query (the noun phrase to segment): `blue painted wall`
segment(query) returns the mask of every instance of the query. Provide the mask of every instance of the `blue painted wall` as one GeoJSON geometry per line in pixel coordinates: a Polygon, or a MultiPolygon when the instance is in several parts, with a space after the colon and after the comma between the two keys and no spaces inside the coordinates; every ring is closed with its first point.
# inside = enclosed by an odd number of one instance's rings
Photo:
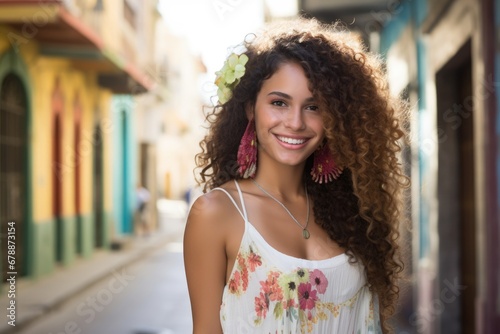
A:
{"type": "Polygon", "coordinates": [[[134,101],[132,97],[128,95],[115,95],[112,100],[112,107],[114,130],[113,135],[112,152],[113,158],[111,162],[113,174],[113,212],[115,224],[115,231],[117,235],[124,235],[133,233],[133,216],[135,208],[136,161],[137,151],[135,144],[134,124],[134,101]]]}

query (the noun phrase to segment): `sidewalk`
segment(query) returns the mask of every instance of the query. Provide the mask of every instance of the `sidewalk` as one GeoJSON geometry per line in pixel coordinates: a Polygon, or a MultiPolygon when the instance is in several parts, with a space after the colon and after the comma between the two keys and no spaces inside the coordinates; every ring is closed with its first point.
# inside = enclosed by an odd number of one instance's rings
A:
{"type": "MultiPolygon", "coordinates": [[[[183,232],[184,217],[178,214],[165,211],[165,207],[158,203],[160,228],[147,236],[131,236],[122,249],[118,250],[96,250],[90,259],[78,259],[69,267],[58,268],[52,273],[38,279],[18,279],[16,283],[16,316],[15,327],[8,324],[9,319],[4,315],[0,325],[0,334],[19,333],[25,325],[40,318],[45,314],[61,306],[74,295],[111,275],[120,275],[124,268],[170,242],[178,240],[183,232]]],[[[0,298],[0,304],[5,313],[9,302],[7,295],[8,288],[4,286],[2,291],[5,291],[0,298]]]]}

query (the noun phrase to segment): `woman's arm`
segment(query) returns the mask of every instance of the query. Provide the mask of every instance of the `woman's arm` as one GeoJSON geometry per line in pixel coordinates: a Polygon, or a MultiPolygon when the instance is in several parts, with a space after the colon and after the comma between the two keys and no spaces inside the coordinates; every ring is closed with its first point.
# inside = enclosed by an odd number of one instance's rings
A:
{"type": "Polygon", "coordinates": [[[220,220],[223,216],[219,198],[214,192],[199,197],[194,203],[188,216],[184,237],[184,259],[193,319],[193,334],[217,334],[222,333],[220,318],[220,309],[225,281],[226,266],[225,235],[224,222],[220,220]]]}

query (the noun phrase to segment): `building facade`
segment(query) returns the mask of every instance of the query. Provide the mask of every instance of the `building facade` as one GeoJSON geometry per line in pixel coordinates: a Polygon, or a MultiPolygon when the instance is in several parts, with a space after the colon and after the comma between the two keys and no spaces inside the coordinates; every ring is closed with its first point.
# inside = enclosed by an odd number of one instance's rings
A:
{"type": "Polygon", "coordinates": [[[392,92],[407,97],[412,105],[411,135],[412,145],[404,161],[412,181],[411,214],[412,227],[410,237],[412,247],[409,276],[411,280],[409,306],[403,304],[397,319],[402,331],[416,333],[495,333],[500,327],[500,273],[497,268],[500,261],[499,233],[500,183],[500,122],[498,100],[499,94],[500,54],[498,50],[500,11],[500,0],[471,0],[343,1],[335,2],[302,0],[301,9],[326,21],[341,19],[345,22],[354,22],[351,27],[360,33],[372,51],[380,52],[384,58],[392,92]]]}
{"type": "Polygon", "coordinates": [[[385,23],[380,33],[380,52],[386,56],[388,73],[393,87],[406,90],[415,107],[412,125],[414,158],[412,165],[414,190],[413,200],[417,209],[413,212],[414,232],[414,271],[417,284],[415,293],[416,309],[407,321],[419,332],[432,333],[494,333],[500,324],[499,291],[500,276],[496,268],[499,261],[498,235],[499,227],[498,165],[500,136],[498,125],[497,87],[495,73],[495,14],[499,9],[499,1],[416,1],[403,3],[396,15],[385,23]]]}
{"type": "MultiPolygon", "coordinates": [[[[16,222],[17,271],[24,276],[35,277],[49,274],[58,266],[69,266],[79,257],[90,257],[96,248],[108,248],[116,237],[132,231],[132,213],[135,207],[134,196],[136,173],[134,165],[136,147],[131,125],[134,119],[132,96],[146,92],[155,85],[151,78],[140,70],[139,42],[140,36],[131,27],[139,31],[145,24],[140,18],[141,10],[152,10],[156,4],[152,1],[141,7],[131,1],[42,1],[20,0],[0,2],[0,215],[2,231],[1,245],[6,245],[7,222],[16,222]]],[[[5,269],[4,254],[6,248],[2,247],[2,264],[5,269]]],[[[143,33],[150,33],[145,27],[143,33]]]]}

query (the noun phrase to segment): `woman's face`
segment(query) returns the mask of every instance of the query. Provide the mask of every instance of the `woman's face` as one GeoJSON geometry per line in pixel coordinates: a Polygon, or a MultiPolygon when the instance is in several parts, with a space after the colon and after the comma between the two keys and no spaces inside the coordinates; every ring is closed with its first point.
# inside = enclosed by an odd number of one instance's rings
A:
{"type": "Polygon", "coordinates": [[[281,164],[292,166],[302,164],[317,148],[323,142],[324,132],[322,117],[317,104],[308,86],[308,80],[301,66],[296,63],[283,63],[279,68],[269,79],[264,81],[256,99],[255,112],[256,129],[259,146],[259,161],[269,158],[281,164]]]}

